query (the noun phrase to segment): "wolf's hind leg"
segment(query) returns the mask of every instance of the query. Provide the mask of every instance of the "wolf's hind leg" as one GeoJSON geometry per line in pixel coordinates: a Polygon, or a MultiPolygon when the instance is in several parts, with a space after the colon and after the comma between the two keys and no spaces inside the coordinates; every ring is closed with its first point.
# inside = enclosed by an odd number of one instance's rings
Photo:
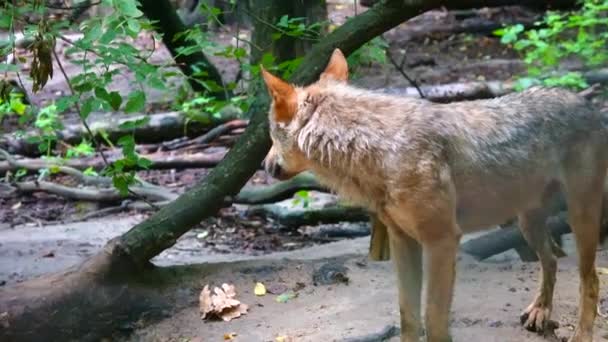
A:
{"type": "Polygon", "coordinates": [[[576,240],[577,250],[579,258],[580,293],[578,322],[574,335],[569,341],[573,342],[591,342],[593,338],[593,328],[597,307],[599,291],[599,281],[595,266],[596,251],[599,239],[602,208],[603,187],[608,163],[601,148],[593,146],[584,146],[571,153],[566,160],[563,167],[563,174],[566,192],[569,221],[576,240]]]}
{"type": "Polygon", "coordinates": [[[524,237],[532,249],[536,252],[541,264],[542,276],[539,290],[531,304],[525,309],[520,318],[522,324],[526,329],[540,333],[547,332],[551,313],[553,296],[556,279],[557,260],[553,252],[552,240],[546,225],[546,221],[548,214],[547,209],[533,209],[519,214],[518,217],[520,229],[524,237]]]}

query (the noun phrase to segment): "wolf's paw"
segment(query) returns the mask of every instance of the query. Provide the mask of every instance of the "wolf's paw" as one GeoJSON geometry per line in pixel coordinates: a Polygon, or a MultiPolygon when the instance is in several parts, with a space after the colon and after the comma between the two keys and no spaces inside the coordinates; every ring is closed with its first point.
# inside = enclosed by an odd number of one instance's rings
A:
{"type": "Polygon", "coordinates": [[[570,342],[592,342],[592,332],[588,331],[584,332],[583,329],[576,328],[575,331],[574,335],[567,341],[570,342]]]}
{"type": "Polygon", "coordinates": [[[551,309],[540,305],[537,303],[533,303],[524,311],[520,317],[521,323],[526,329],[530,331],[535,332],[542,334],[552,333],[559,325],[557,322],[550,320],[551,309]]]}

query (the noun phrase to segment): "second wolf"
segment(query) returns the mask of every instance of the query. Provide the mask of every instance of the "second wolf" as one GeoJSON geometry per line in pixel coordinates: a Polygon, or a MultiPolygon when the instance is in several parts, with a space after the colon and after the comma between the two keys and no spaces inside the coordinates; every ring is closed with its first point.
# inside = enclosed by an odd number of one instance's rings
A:
{"type": "Polygon", "coordinates": [[[542,266],[542,276],[539,292],[522,314],[522,322],[527,328],[540,331],[545,329],[551,314],[556,272],[556,262],[545,223],[552,204],[561,192],[565,195],[571,227],[575,236],[579,255],[580,295],[578,323],[570,342],[592,342],[599,284],[595,266],[595,254],[598,243],[604,179],[608,163],[608,135],[601,115],[582,98],[565,90],[537,88],[495,99],[445,104],[435,104],[423,100],[385,95],[347,85],[348,67],[342,52],[336,50],[319,81],[306,87],[295,87],[263,70],[263,75],[273,101],[269,116],[273,146],[266,159],[266,169],[277,178],[286,178],[306,170],[312,170],[323,183],[341,195],[374,211],[389,229],[391,254],[397,269],[402,333],[401,341],[416,342],[425,330],[428,342],[451,341],[448,325],[454,284],[456,257],[461,234],[497,225],[517,215],[523,235],[538,255],[542,266]],[[420,314],[424,250],[426,261],[427,293],[424,325],[420,314]]]}

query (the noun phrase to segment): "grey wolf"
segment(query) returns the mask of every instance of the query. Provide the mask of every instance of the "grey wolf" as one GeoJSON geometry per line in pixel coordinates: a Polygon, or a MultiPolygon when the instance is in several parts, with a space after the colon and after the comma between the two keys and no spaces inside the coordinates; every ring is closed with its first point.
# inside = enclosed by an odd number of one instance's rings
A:
{"type": "Polygon", "coordinates": [[[551,88],[535,88],[493,99],[444,104],[438,104],[419,99],[385,95],[348,85],[348,66],[343,54],[336,49],[318,81],[305,87],[292,85],[262,69],[262,74],[272,100],[269,112],[270,132],[273,145],[265,160],[266,170],[276,178],[284,179],[306,170],[312,171],[324,185],[353,202],[368,207],[388,227],[391,255],[395,265],[398,282],[402,342],[418,341],[424,333],[428,342],[451,341],[448,325],[454,285],[456,254],[462,234],[490,227],[516,216],[524,236],[539,258],[542,268],[542,277],[537,294],[521,316],[523,325],[530,330],[545,331],[550,318],[556,274],[556,262],[544,222],[556,198],[563,195],[567,202],[569,221],[576,240],[579,258],[580,298],[578,322],[570,342],[592,342],[599,286],[595,265],[595,252],[598,244],[604,180],[608,163],[608,153],[604,151],[608,138],[601,115],[583,98],[566,90],[551,88]],[[428,287],[424,320],[421,316],[423,253],[428,287]]]}

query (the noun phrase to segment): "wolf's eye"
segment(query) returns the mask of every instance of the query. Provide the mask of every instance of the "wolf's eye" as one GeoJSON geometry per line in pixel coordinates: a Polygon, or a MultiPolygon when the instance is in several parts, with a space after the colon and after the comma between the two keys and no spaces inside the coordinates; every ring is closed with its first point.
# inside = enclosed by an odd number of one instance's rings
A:
{"type": "Polygon", "coordinates": [[[303,105],[305,105],[306,106],[311,104],[311,95],[309,94],[308,93],[303,103],[303,105]]]}

